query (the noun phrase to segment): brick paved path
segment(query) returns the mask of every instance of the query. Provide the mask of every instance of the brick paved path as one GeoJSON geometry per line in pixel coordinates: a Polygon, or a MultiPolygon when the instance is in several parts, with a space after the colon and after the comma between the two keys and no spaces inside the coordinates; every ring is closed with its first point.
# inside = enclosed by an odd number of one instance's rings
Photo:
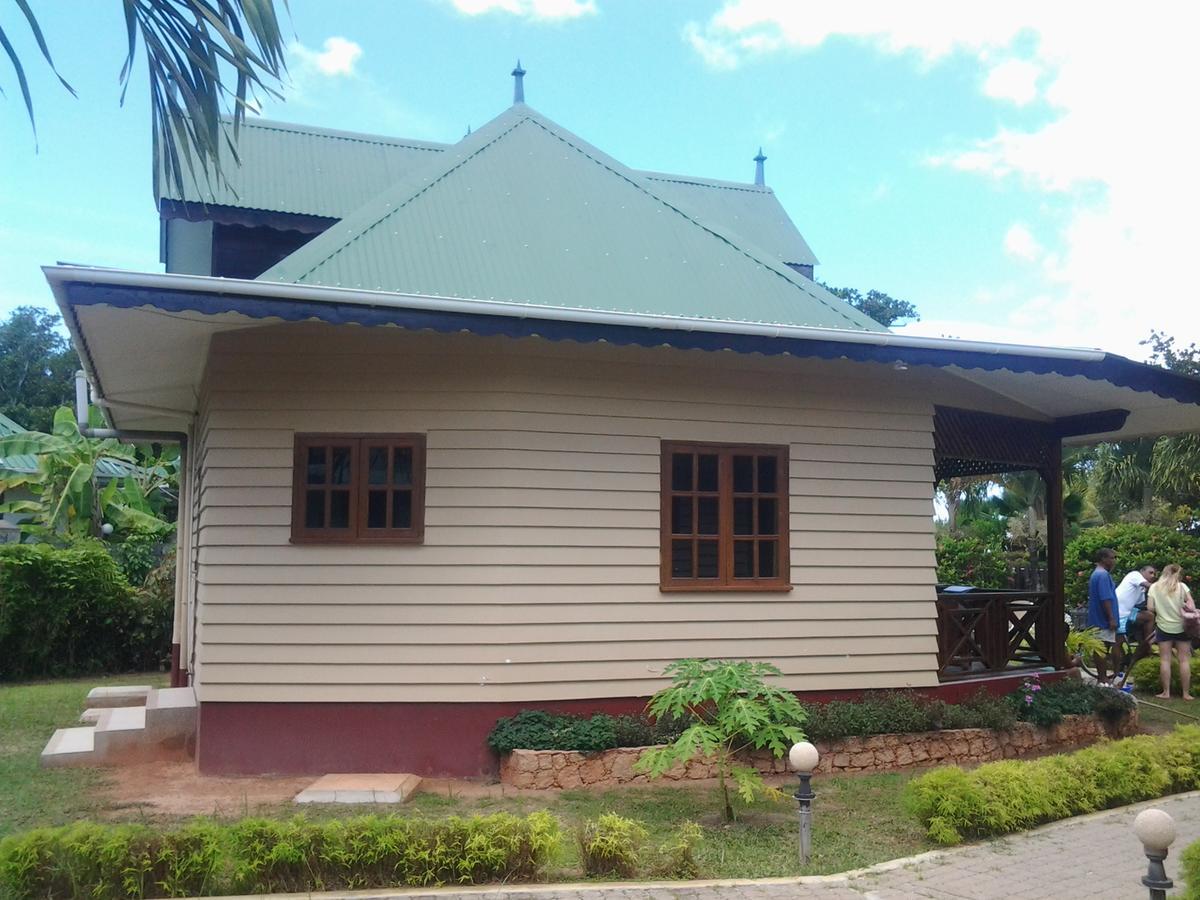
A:
{"type": "Polygon", "coordinates": [[[524,886],[520,888],[397,892],[363,892],[353,895],[359,900],[634,900],[811,900],[902,900],[906,898],[934,898],[938,900],[1139,900],[1148,896],[1139,880],[1146,870],[1146,861],[1132,829],[1132,821],[1140,810],[1154,805],[1172,814],[1180,832],[1166,866],[1178,889],[1178,855],[1189,843],[1200,839],[1200,796],[1199,792],[1048,826],[1037,831],[974,846],[925,855],[903,865],[885,864],[852,876],[752,882],[593,886],[524,886]]]}

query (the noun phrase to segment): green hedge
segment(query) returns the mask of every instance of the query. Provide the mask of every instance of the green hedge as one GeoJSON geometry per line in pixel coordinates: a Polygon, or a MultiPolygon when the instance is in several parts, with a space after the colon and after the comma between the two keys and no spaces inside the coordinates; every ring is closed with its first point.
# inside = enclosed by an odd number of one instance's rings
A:
{"type": "Polygon", "coordinates": [[[0,681],[104,672],[143,671],[161,668],[169,656],[173,606],[173,590],[133,590],[115,562],[99,543],[63,549],[42,545],[11,545],[0,547],[0,681]]]}
{"type": "Polygon", "coordinates": [[[954,537],[944,534],[938,537],[936,552],[937,578],[939,583],[970,585],[982,588],[1003,588],[1007,586],[1007,564],[1003,547],[999,541],[987,542],[975,537],[954,537]]]}
{"type": "Polygon", "coordinates": [[[1161,736],[1142,735],[1090,747],[1068,755],[1057,755],[1034,760],[987,763],[969,772],[955,766],[936,769],[911,781],[905,798],[912,812],[923,822],[930,837],[941,844],[956,844],[963,840],[1007,834],[1052,821],[1200,787],[1200,726],[1179,726],[1172,734],[1161,736]]]}
{"type": "Polygon", "coordinates": [[[1186,577],[1200,577],[1200,539],[1166,527],[1134,524],[1119,524],[1087,529],[1067,545],[1064,556],[1066,597],[1076,605],[1086,603],[1088,579],[1095,567],[1095,553],[1102,548],[1110,547],[1117,553],[1117,563],[1112,575],[1118,582],[1128,572],[1148,564],[1161,568],[1171,562],[1182,566],[1186,577]]]}
{"type": "Polygon", "coordinates": [[[1056,725],[1067,715],[1095,715],[1106,722],[1116,724],[1126,718],[1136,708],[1136,700],[1122,692],[1092,684],[1087,684],[1078,678],[1068,677],[1044,684],[1035,672],[1022,681],[1022,685],[1004,697],[1020,719],[1044,727],[1056,725]]]}
{"type": "MultiPolygon", "coordinates": [[[[1131,670],[1130,677],[1137,692],[1156,693],[1161,692],[1160,656],[1153,654],[1137,662],[1131,670]]],[[[1175,654],[1172,652],[1171,665],[1172,676],[1171,683],[1171,692],[1173,696],[1182,696],[1179,667],[1175,654]]],[[[1200,692],[1200,656],[1193,654],[1191,661],[1191,693],[1200,692]]]]}
{"type": "Polygon", "coordinates": [[[1180,900],[1200,900],[1200,841],[1196,841],[1186,847],[1180,857],[1180,877],[1186,886],[1183,893],[1179,895],[1180,900]]]}
{"type": "Polygon", "coordinates": [[[1000,697],[992,696],[982,690],[961,703],[950,704],[908,692],[890,692],[866,693],[859,701],[833,701],[807,707],[808,717],[803,729],[810,739],[826,741],[864,735],[934,731],[946,729],[979,728],[1007,730],[1015,724],[1018,717],[1014,706],[1000,697]]]}
{"type": "Polygon", "coordinates": [[[172,831],[157,831],[145,825],[103,825],[91,823],[34,831],[0,840],[0,897],[41,898],[48,900],[113,900],[291,892],[526,881],[536,878],[560,839],[559,825],[549,814],[540,811],[521,818],[508,814],[432,820],[370,816],[331,821],[249,819],[227,826],[201,821],[172,831]]]}
{"type": "Polygon", "coordinates": [[[622,747],[649,746],[673,742],[691,723],[683,720],[667,720],[655,722],[640,716],[614,716],[598,713],[588,717],[560,714],[537,710],[522,710],[515,716],[498,720],[487,738],[488,746],[501,755],[516,749],[573,751],[587,753],[622,747]]]}

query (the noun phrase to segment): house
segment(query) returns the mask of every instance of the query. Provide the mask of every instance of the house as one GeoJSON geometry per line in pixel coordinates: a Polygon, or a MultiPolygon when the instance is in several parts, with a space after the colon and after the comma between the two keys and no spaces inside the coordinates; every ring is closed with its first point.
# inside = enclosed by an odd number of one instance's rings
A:
{"type": "MultiPolygon", "coordinates": [[[[207,773],[369,771],[476,774],[492,767],[483,738],[497,718],[525,707],[633,711],[660,686],[667,661],[694,656],[771,659],[789,687],[805,696],[834,696],[876,687],[960,692],[1027,667],[1062,666],[1062,575],[1053,570],[1048,592],[955,597],[936,594],[932,495],[939,476],[1033,468],[1047,480],[1051,510],[1061,511],[1060,449],[1065,442],[1200,430],[1200,382],[1095,350],[1005,345],[893,335],[811,281],[814,256],[761,175],[748,184],[634,170],[521,102],[517,103],[455,144],[435,144],[264,122],[246,124],[229,185],[193,187],[181,197],[158,178],[165,275],[59,265],[45,269],[97,399],[120,434],[177,436],[187,447],[181,504],[176,683],[191,683],[199,700],[198,768],[207,773]]],[[[1062,556],[1062,514],[1051,515],[1050,552],[1062,556]]]]}

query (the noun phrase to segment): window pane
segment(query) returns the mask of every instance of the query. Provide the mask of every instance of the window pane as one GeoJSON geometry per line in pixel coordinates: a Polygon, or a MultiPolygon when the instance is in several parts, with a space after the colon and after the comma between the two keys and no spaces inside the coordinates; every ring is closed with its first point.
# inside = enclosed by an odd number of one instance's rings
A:
{"type": "Polygon", "coordinates": [[[734,578],[754,578],[754,541],[734,541],[734,578]]]}
{"type": "Polygon", "coordinates": [[[348,528],[350,523],[349,519],[350,493],[346,491],[330,491],[330,505],[329,528],[348,528]]]}
{"type": "Polygon", "coordinates": [[[351,468],[351,451],[349,447],[333,447],[332,452],[332,469],[330,483],[344,485],[350,484],[351,468]]]}
{"type": "Polygon", "coordinates": [[[307,490],[306,494],[304,528],[323,528],[325,524],[325,492],[321,490],[307,490]]]}
{"type": "Polygon", "coordinates": [[[673,491],[690,491],[694,490],[693,467],[693,455],[689,453],[672,453],[672,470],[671,485],[673,491]]]}
{"type": "Polygon", "coordinates": [[[672,510],[671,529],[673,534],[693,534],[693,505],[694,501],[691,496],[674,496],[672,500],[672,510]]]}
{"type": "Polygon", "coordinates": [[[777,489],[777,459],[773,456],[761,456],[757,458],[758,476],[758,493],[774,493],[777,489]]]}
{"type": "Polygon", "coordinates": [[[770,539],[770,541],[759,541],[758,546],[759,561],[758,576],[764,578],[772,578],[777,576],[776,568],[777,542],[770,539]]]}
{"type": "Polygon", "coordinates": [[[734,456],[733,461],[733,469],[734,491],[740,493],[748,493],[754,490],[753,478],[754,472],[753,457],[747,456],[734,456]]]}
{"type": "Polygon", "coordinates": [[[387,490],[370,490],[368,494],[368,505],[367,528],[377,529],[386,527],[387,503],[387,490]]]}
{"type": "Polygon", "coordinates": [[[306,480],[308,484],[325,484],[326,448],[322,447],[309,447],[307,454],[307,471],[306,480]]]}
{"type": "Polygon", "coordinates": [[[754,498],[735,498],[733,502],[734,508],[734,533],[740,535],[750,535],[754,533],[754,498]]]}
{"type": "Polygon", "coordinates": [[[387,484],[388,455],[386,447],[370,447],[368,451],[368,484],[387,484]]]}
{"type": "Polygon", "coordinates": [[[758,535],[773,535],[778,533],[777,499],[772,498],[762,498],[758,501],[758,535]]]}
{"type": "Polygon", "coordinates": [[[698,513],[697,517],[698,521],[697,534],[719,534],[719,498],[715,497],[697,497],[698,513]]]}
{"type": "Polygon", "coordinates": [[[716,578],[718,574],[718,541],[697,541],[697,578],[716,578]]]}
{"type": "Polygon", "coordinates": [[[709,491],[714,492],[718,490],[718,457],[714,455],[699,455],[698,487],[698,491],[709,491]]]}
{"type": "Polygon", "coordinates": [[[692,557],[692,540],[674,540],[672,544],[671,573],[673,578],[693,578],[692,557]]]}
{"type": "Polygon", "coordinates": [[[407,486],[412,484],[413,478],[413,449],[409,447],[395,447],[394,452],[394,463],[393,484],[407,486]]]}
{"type": "Polygon", "coordinates": [[[392,528],[412,528],[412,491],[398,490],[392,493],[392,528]]]}

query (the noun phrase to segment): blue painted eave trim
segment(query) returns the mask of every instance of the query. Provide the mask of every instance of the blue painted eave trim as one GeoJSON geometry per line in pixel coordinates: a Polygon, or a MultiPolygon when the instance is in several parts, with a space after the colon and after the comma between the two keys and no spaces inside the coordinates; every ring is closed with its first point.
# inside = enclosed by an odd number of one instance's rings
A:
{"type": "Polygon", "coordinates": [[[483,336],[530,337],[586,343],[605,342],[613,344],[778,355],[889,364],[901,361],[910,365],[1085,377],[1176,401],[1200,405],[1200,380],[1108,353],[1098,360],[1080,360],[936,348],[919,348],[819,340],[586,323],[468,313],[443,312],[357,304],[344,304],[202,292],[72,282],[65,286],[72,307],[103,305],[119,308],[152,307],[166,312],[237,313],[256,319],[275,318],[290,322],[316,320],[334,324],[391,325],[413,330],[426,329],[444,333],[468,332],[483,336]]]}

